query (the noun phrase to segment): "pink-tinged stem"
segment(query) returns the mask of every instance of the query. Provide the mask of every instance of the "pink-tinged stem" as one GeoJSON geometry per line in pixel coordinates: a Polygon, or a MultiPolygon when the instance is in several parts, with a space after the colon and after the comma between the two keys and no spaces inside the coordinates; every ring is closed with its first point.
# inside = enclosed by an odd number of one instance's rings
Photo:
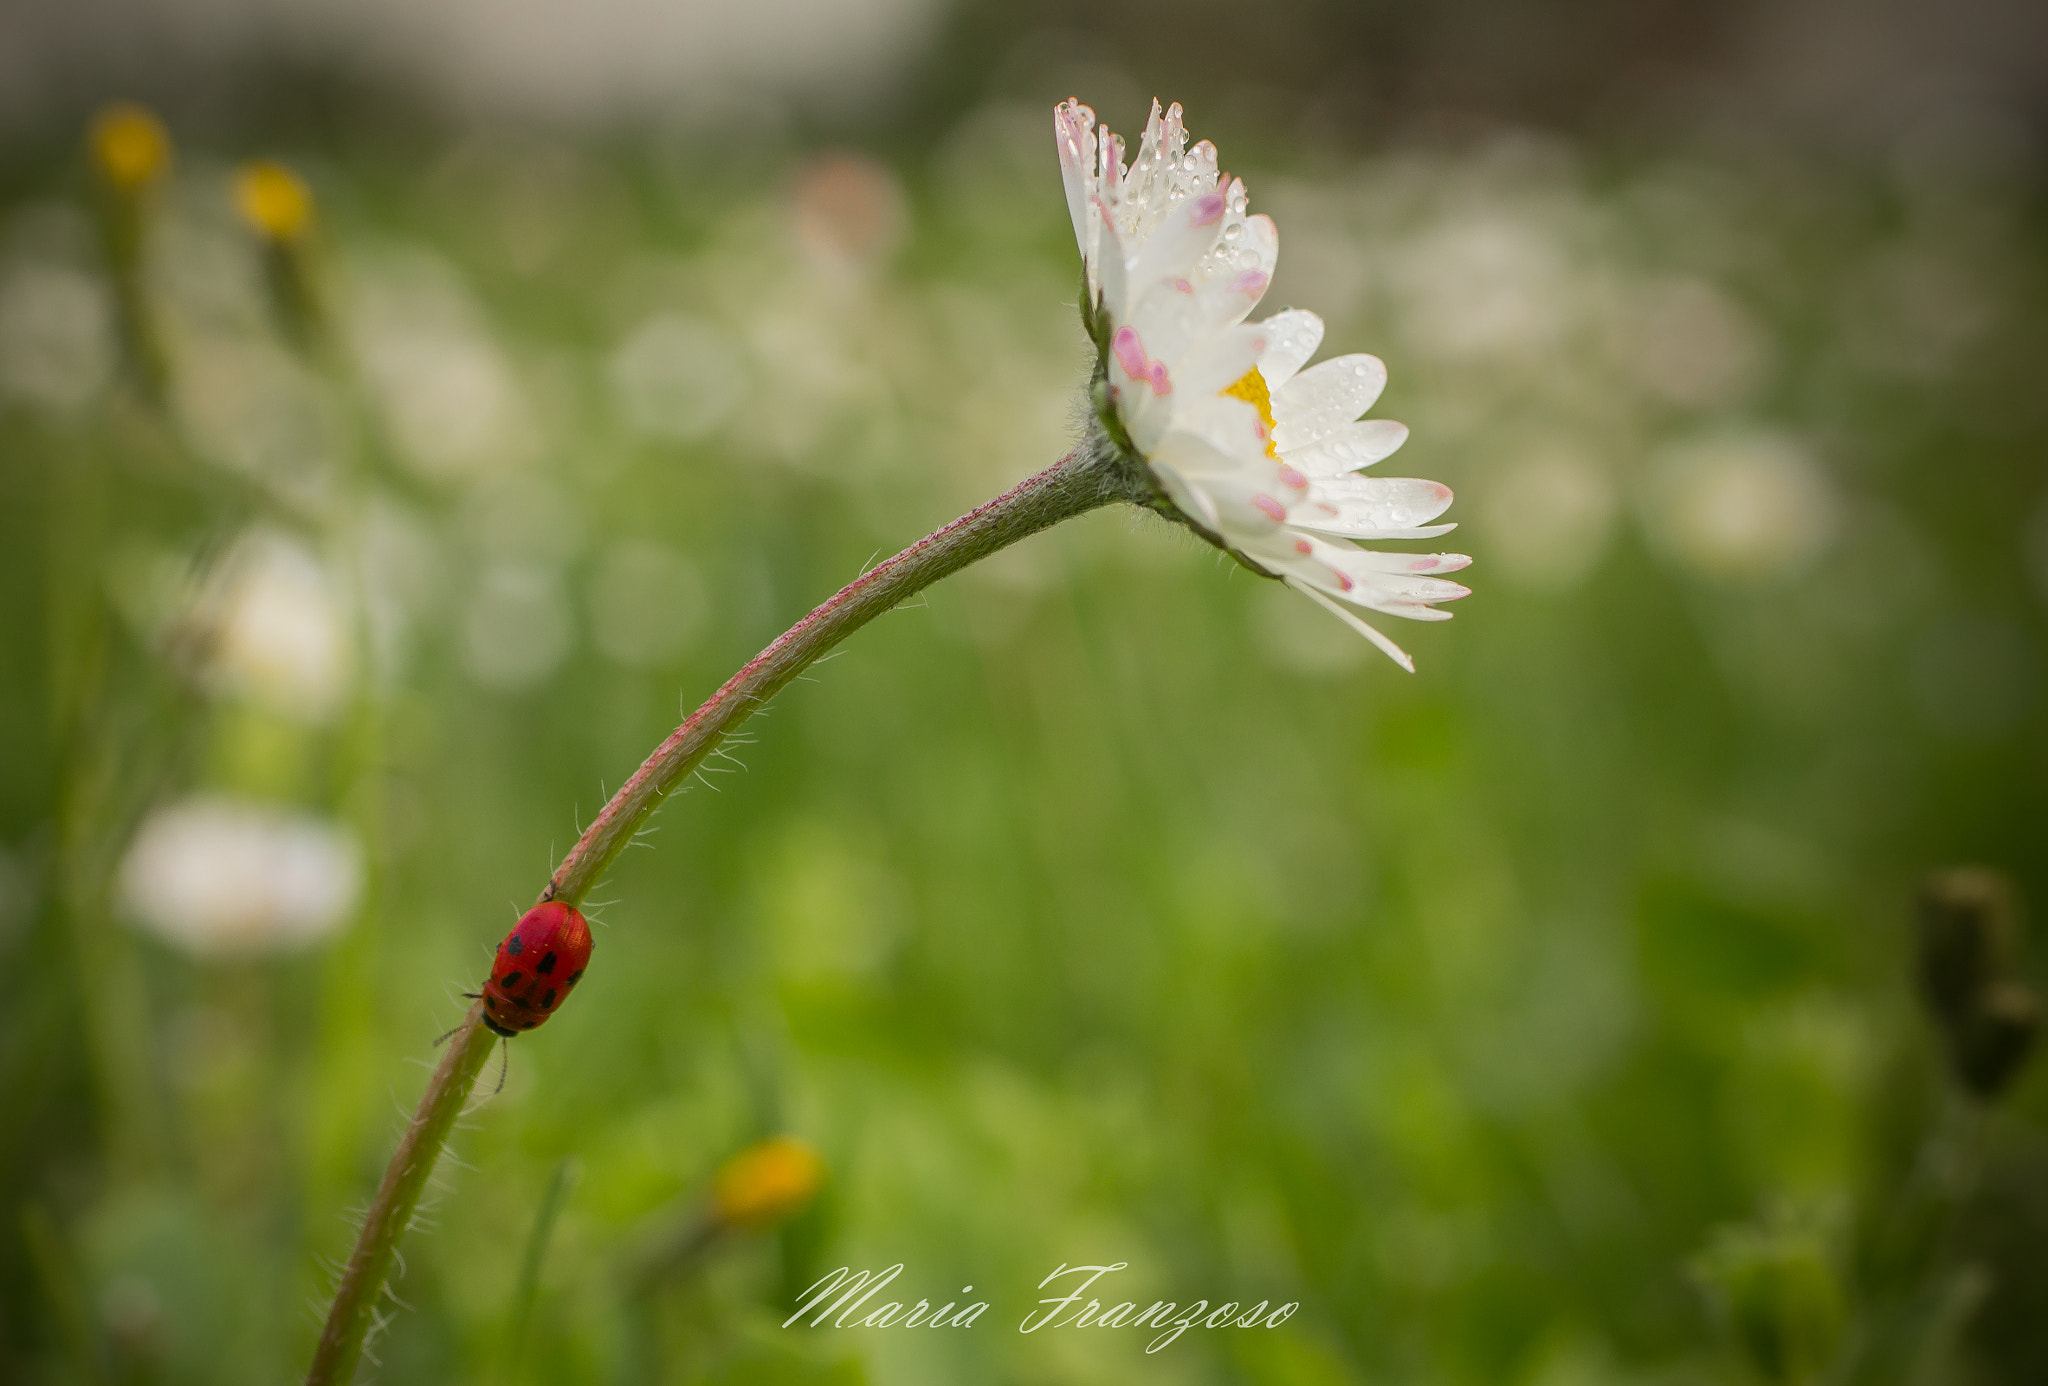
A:
{"type": "Polygon", "coordinates": [[[347,1383],[353,1377],[402,1236],[409,1226],[434,1165],[493,1047],[494,1035],[480,1024],[481,1001],[473,1004],[462,1026],[452,1037],[382,1179],[340,1280],[306,1380],[310,1383],[347,1383]]]}
{"type": "MultiPolygon", "coordinates": [[[[846,586],[763,650],[663,741],[607,804],[560,864],[540,898],[580,903],[665,797],[735,729],[808,666],[857,629],[930,584],[1029,535],[1114,500],[1136,498],[1106,450],[1092,439],[1057,464],[924,538],[846,586]]],[[[355,1371],[396,1253],[431,1171],[492,1047],[478,1002],[455,1032],[384,1176],[343,1273],[308,1375],[307,1386],[345,1386],[355,1371]]]]}

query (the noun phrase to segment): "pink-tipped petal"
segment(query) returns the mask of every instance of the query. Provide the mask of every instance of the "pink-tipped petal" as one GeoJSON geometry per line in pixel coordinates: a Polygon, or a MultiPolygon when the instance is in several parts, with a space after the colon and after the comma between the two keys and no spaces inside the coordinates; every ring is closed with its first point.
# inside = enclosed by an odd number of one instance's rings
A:
{"type": "Polygon", "coordinates": [[[1287,584],[1319,604],[1372,643],[1407,672],[1415,673],[1414,661],[1406,652],[1376,629],[1332,599],[1308,585],[1293,578],[1287,578],[1287,584]]]}

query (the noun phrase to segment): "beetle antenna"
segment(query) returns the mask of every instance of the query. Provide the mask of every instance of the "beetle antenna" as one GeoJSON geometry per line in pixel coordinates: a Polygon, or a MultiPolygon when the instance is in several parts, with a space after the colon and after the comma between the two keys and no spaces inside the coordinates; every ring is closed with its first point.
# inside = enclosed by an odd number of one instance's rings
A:
{"type": "Polygon", "coordinates": [[[509,1038],[501,1038],[501,1069],[498,1081],[493,1090],[494,1097],[502,1092],[509,1069],[509,1038]]]}

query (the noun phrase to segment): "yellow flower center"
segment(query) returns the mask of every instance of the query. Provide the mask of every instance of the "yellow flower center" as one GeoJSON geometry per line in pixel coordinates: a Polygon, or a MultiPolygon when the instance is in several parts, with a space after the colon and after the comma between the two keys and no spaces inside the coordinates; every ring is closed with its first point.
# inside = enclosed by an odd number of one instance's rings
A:
{"type": "Polygon", "coordinates": [[[310,226],[313,214],[312,198],[304,183],[283,165],[269,161],[254,161],[243,166],[237,175],[235,187],[237,206],[245,222],[260,235],[279,241],[291,241],[302,237],[310,226]]]}
{"type": "Polygon", "coordinates": [[[1241,399],[1253,405],[1258,412],[1262,423],[1261,435],[1264,440],[1266,455],[1277,459],[1278,455],[1273,435],[1276,426],[1272,408],[1269,388],[1259,368],[1254,366],[1236,381],[1222,390],[1221,394],[1241,399]]]}
{"type": "Polygon", "coordinates": [[[156,179],[168,164],[171,150],[168,134],[156,116],[142,106],[123,102],[106,107],[93,122],[88,140],[92,157],[104,180],[121,192],[135,192],[156,179]]]}

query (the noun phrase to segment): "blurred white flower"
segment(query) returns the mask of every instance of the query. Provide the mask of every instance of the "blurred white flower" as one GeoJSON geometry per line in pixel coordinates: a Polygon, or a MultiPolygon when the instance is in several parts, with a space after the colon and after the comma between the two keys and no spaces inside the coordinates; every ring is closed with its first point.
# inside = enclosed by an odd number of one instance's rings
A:
{"type": "Polygon", "coordinates": [[[1619,344],[1623,366],[1654,398],[1683,407],[1722,407],[1738,402],[1759,380],[1766,364],[1766,339],[1749,315],[1725,293],[1706,281],[1690,278],[1656,280],[1633,295],[1630,319],[1619,344]]]}
{"type": "Polygon", "coordinates": [[[650,543],[630,541],[608,548],[591,579],[589,599],[593,641],[600,653],[617,662],[631,666],[655,666],[685,649],[704,623],[707,605],[704,583],[694,565],[673,550],[650,543]]]}
{"type": "Polygon", "coordinates": [[[1072,99],[1055,110],[1056,134],[1071,215],[1086,267],[1086,317],[1098,340],[1116,421],[1179,513],[1224,546],[1319,602],[1410,670],[1411,659],[1350,607],[1416,619],[1448,619],[1429,604],[1467,595],[1468,589],[1438,576],[1467,566],[1464,555],[1380,553],[1361,549],[1350,540],[1430,538],[1453,527],[1427,524],[1451,503],[1450,489],[1432,481],[1352,475],[1396,451],[1408,434],[1404,426],[1386,421],[1353,422],[1378,397],[1387,377],[1381,361],[1366,355],[1338,357],[1303,372],[1324,327],[1316,314],[1293,309],[1252,325],[1243,321],[1265,292],[1277,258],[1277,231],[1269,217],[1249,215],[1243,182],[1219,178],[1215,148],[1205,141],[1188,150],[1178,104],[1162,115],[1155,101],[1139,153],[1126,171],[1121,140],[1096,126],[1091,109],[1072,99]]]}
{"type": "Polygon", "coordinates": [[[358,356],[402,454],[423,474],[441,480],[471,476],[524,458],[534,450],[534,422],[521,399],[510,364],[447,268],[427,257],[410,257],[361,275],[354,319],[358,356]]]}
{"type": "Polygon", "coordinates": [[[113,359],[111,309],[101,285],[84,273],[61,266],[23,263],[10,267],[0,285],[0,394],[47,408],[72,409],[84,404],[110,377],[113,359]]]}
{"type": "Polygon", "coordinates": [[[1392,287],[1400,302],[1406,334],[1418,349],[1440,360],[1532,356],[1554,347],[1572,323],[1576,312],[1584,309],[1585,284],[1577,282],[1570,261],[1540,216],[1507,205],[1455,216],[1425,230],[1400,253],[1392,287]]]}
{"type": "Polygon", "coordinates": [[[1665,554],[1705,577],[1733,581],[1765,581],[1799,572],[1829,546],[1838,529],[1838,503],[1828,479],[1801,444],[1782,434],[1752,431],[1687,442],[1666,451],[1653,466],[1645,497],[1645,520],[1651,539],[1665,554]]]}
{"type": "Polygon", "coordinates": [[[665,311],[650,318],[635,328],[612,356],[608,371],[616,398],[627,423],[638,432],[655,437],[691,442],[712,432],[734,412],[744,398],[748,385],[743,349],[731,332],[702,317],[665,311]]]}
{"type": "Polygon", "coordinates": [[[1583,448],[1557,442],[1508,464],[1491,481],[1477,517],[1489,562],[1497,562],[1508,577],[1526,586],[1548,590],[1566,590],[1582,582],[1605,553],[1618,504],[1616,489],[1605,469],[1587,456],[1583,448]]]}
{"type": "Polygon", "coordinates": [[[573,636],[573,616],[558,575],[546,565],[498,562],[485,569],[464,614],[462,651],[467,671],[481,684],[510,691],[530,687],[550,676],[568,655],[573,636]]]}
{"type": "Polygon", "coordinates": [[[341,705],[352,673],[352,652],[345,607],[324,564],[303,544],[275,532],[260,531],[244,538],[228,556],[211,602],[212,676],[223,687],[275,712],[307,721],[324,720],[341,705]]]}
{"type": "Polygon", "coordinates": [[[155,811],[143,822],[120,867],[119,896],[132,919],[172,944],[204,956],[285,951],[305,946],[330,934],[347,918],[359,894],[361,867],[359,847],[348,831],[330,821],[253,802],[201,795],[155,811]]]}

